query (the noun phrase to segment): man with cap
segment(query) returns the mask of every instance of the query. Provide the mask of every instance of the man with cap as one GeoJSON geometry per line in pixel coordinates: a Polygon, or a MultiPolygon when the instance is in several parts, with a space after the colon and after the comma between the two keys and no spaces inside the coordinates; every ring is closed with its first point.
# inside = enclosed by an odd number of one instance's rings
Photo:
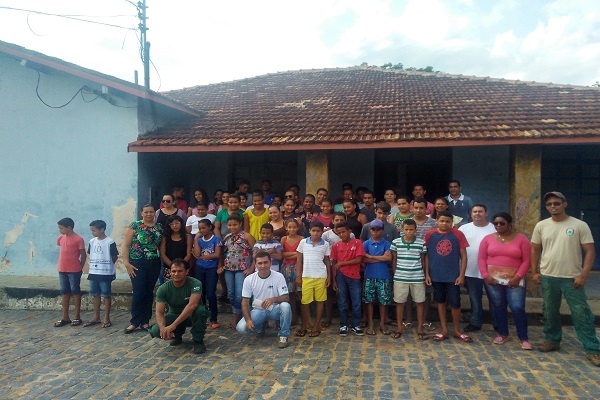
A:
{"type": "Polygon", "coordinates": [[[594,241],[589,226],[584,222],[566,214],[567,201],[562,193],[553,191],[545,194],[543,198],[547,209],[551,217],[537,223],[533,231],[531,264],[533,273],[533,281],[542,285],[545,341],[538,349],[541,353],[560,350],[560,344],[562,337],[562,330],[560,310],[563,295],[571,311],[573,323],[578,337],[582,343],[587,354],[587,359],[595,366],[600,366],[600,345],[594,325],[594,316],[587,302],[584,286],[594,263],[595,254],[594,241]],[[585,254],[582,258],[582,249],[585,254]]]}

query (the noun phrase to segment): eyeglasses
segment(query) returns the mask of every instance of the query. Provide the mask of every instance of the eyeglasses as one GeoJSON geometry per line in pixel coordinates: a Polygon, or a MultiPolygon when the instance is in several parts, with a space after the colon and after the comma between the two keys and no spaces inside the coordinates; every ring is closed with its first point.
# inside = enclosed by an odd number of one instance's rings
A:
{"type": "Polygon", "coordinates": [[[562,205],[562,202],[547,202],[545,205],[548,207],[554,206],[558,206],[562,205]]]}
{"type": "Polygon", "coordinates": [[[507,225],[507,222],[503,221],[494,221],[491,223],[495,226],[503,226],[507,225]]]}
{"type": "Polygon", "coordinates": [[[170,203],[173,201],[171,200],[164,199],[160,202],[165,203],[170,203]]]}

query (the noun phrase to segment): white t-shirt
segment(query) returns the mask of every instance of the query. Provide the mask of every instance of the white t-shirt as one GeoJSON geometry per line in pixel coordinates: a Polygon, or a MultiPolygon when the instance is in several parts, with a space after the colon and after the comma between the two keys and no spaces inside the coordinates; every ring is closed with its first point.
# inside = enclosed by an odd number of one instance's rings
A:
{"type": "Polygon", "coordinates": [[[249,299],[253,297],[256,300],[262,301],[269,298],[272,298],[284,295],[288,295],[288,288],[284,277],[281,273],[271,270],[269,276],[263,279],[258,275],[258,271],[251,274],[244,279],[242,290],[242,297],[249,299]]]}
{"type": "Polygon", "coordinates": [[[317,245],[313,244],[310,238],[311,237],[301,240],[296,251],[303,254],[303,271],[302,278],[327,278],[327,269],[323,258],[330,255],[330,245],[322,239],[317,245]]]}
{"type": "Polygon", "coordinates": [[[481,227],[476,226],[473,222],[463,225],[458,228],[459,231],[463,232],[470,246],[466,248],[467,254],[467,267],[465,276],[483,279],[482,278],[478,265],[478,256],[480,244],[484,237],[488,235],[496,232],[493,224],[489,223],[485,226],[481,227]]]}
{"type": "Polygon", "coordinates": [[[191,228],[191,234],[194,235],[199,232],[198,223],[199,221],[203,219],[207,219],[211,221],[211,223],[215,223],[216,216],[212,214],[207,214],[206,216],[202,217],[200,217],[193,215],[189,217],[188,218],[186,222],[186,227],[190,226],[191,228]]]}
{"type": "Polygon", "coordinates": [[[560,278],[572,278],[580,274],[582,270],[582,244],[595,243],[588,224],[574,217],[569,217],[565,220],[557,223],[550,218],[541,221],[536,224],[531,240],[532,244],[541,244],[542,250],[540,265],[540,272],[542,275],[560,278]]]}

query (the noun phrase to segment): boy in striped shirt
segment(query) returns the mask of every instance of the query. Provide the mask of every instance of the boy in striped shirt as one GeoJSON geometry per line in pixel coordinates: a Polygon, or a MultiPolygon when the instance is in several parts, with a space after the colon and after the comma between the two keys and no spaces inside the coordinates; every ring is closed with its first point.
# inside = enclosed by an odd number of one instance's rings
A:
{"type": "Polygon", "coordinates": [[[407,300],[409,293],[416,304],[417,309],[418,323],[417,335],[420,340],[426,340],[430,337],[423,331],[423,319],[424,315],[423,308],[425,300],[425,276],[424,271],[427,261],[427,249],[425,241],[416,237],[416,224],[414,220],[410,219],[406,219],[402,223],[403,236],[392,241],[390,250],[392,254],[392,264],[394,285],[393,289],[394,295],[394,300],[397,304],[396,309],[396,313],[398,324],[397,330],[391,334],[391,338],[399,338],[402,334],[402,326],[401,322],[403,318],[404,304],[407,300]]]}

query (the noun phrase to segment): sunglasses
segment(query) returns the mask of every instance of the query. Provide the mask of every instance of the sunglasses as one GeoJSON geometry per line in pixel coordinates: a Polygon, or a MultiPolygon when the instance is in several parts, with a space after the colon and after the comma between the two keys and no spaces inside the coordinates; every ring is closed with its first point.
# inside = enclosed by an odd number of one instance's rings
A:
{"type": "Polygon", "coordinates": [[[562,202],[548,202],[545,204],[547,207],[554,206],[558,206],[562,205],[562,202]]]}
{"type": "Polygon", "coordinates": [[[172,201],[173,200],[168,200],[164,199],[160,202],[165,203],[171,203],[172,201]]]}
{"type": "Polygon", "coordinates": [[[491,223],[495,226],[503,226],[507,225],[507,222],[503,221],[495,221],[491,223]]]}

